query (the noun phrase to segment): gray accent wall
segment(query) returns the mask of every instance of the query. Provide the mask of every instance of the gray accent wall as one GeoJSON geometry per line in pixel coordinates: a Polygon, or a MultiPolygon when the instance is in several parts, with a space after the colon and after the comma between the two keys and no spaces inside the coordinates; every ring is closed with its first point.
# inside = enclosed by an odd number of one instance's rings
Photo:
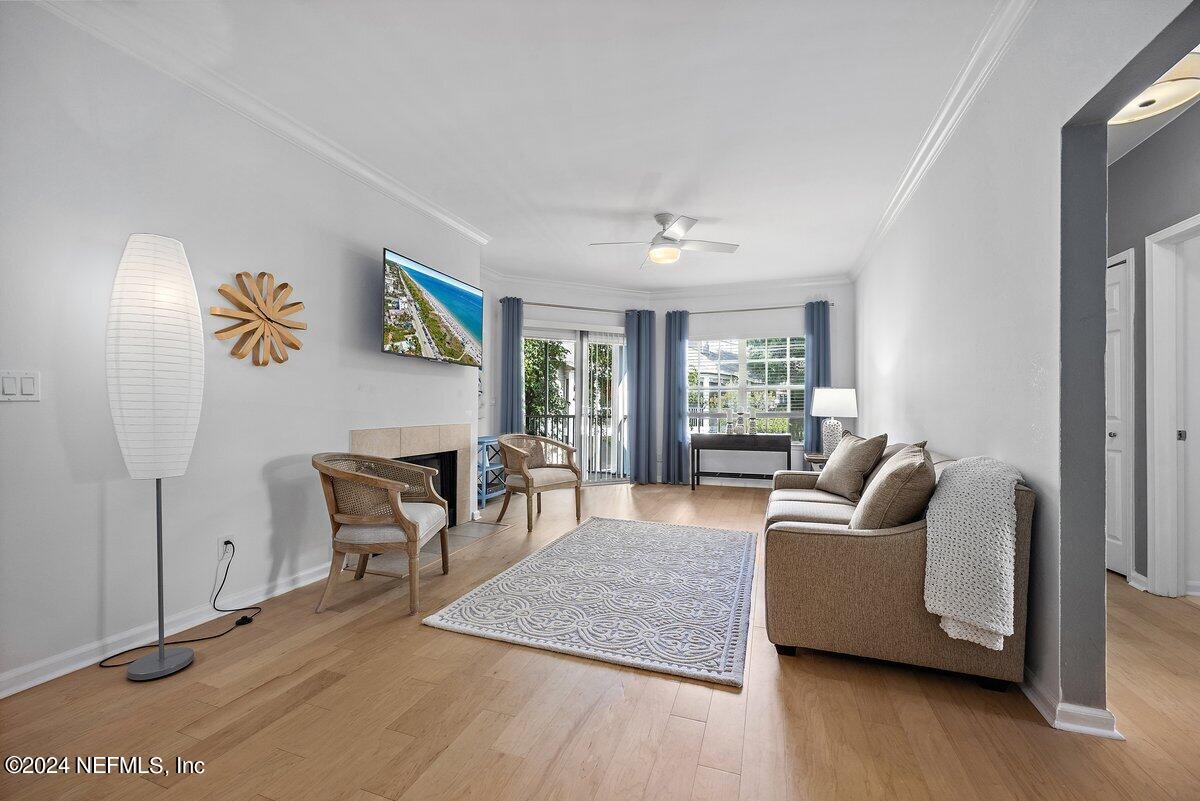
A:
{"type": "Polygon", "coordinates": [[[1146,424],[1145,305],[1145,237],[1200,213],[1200,105],[1196,105],[1109,167],[1109,216],[1108,253],[1112,256],[1132,248],[1135,252],[1134,371],[1134,426],[1136,451],[1134,489],[1134,565],[1137,572],[1145,576],[1147,568],[1146,424]]]}

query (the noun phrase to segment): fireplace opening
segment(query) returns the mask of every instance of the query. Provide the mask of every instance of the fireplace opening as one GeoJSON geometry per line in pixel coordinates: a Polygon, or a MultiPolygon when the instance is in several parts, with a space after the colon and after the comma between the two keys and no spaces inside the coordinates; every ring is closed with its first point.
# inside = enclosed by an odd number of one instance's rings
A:
{"type": "Polygon", "coordinates": [[[438,494],[447,501],[448,509],[448,525],[452,528],[457,525],[457,455],[455,451],[445,451],[441,452],[398,458],[396,460],[438,469],[438,474],[433,477],[433,485],[438,494]]]}

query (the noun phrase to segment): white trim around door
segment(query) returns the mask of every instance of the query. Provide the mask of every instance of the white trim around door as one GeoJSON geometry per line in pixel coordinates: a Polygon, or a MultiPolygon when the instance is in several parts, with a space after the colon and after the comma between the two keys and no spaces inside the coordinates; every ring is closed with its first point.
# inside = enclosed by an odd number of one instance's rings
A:
{"type": "Polygon", "coordinates": [[[1130,249],[1108,258],[1106,273],[1106,346],[1105,360],[1106,440],[1106,567],[1131,579],[1134,572],[1134,464],[1137,457],[1134,433],[1134,384],[1133,353],[1135,289],[1134,277],[1135,251],[1130,249]]]}
{"type": "Polygon", "coordinates": [[[1185,446],[1181,398],[1183,298],[1177,254],[1178,244],[1200,235],[1200,214],[1146,237],[1146,420],[1148,585],[1151,592],[1166,596],[1179,596],[1186,593],[1185,573],[1183,487],[1185,446]]]}

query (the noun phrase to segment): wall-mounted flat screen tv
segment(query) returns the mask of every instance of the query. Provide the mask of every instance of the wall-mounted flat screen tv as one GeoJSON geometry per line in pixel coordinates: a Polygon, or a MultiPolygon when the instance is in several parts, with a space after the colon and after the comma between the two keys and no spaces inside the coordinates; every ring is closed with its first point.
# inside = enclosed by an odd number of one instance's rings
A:
{"type": "Polygon", "coordinates": [[[385,248],[383,261],[382,348],[384,352],[482,368],[483,294],[482,290],[385,248]]]}

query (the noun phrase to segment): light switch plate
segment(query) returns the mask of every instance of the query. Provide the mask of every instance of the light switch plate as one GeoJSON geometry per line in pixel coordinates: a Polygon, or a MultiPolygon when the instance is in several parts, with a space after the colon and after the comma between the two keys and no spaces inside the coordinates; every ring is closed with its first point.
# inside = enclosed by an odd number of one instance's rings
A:
{"type": "Polygon", "coordinates": [[[36,371],[0,370],[0,402],[41,401],[41,386],[40,373],[36,371]]]}

